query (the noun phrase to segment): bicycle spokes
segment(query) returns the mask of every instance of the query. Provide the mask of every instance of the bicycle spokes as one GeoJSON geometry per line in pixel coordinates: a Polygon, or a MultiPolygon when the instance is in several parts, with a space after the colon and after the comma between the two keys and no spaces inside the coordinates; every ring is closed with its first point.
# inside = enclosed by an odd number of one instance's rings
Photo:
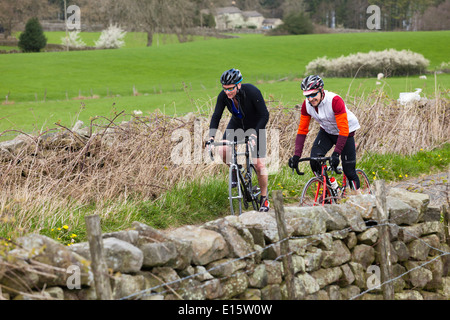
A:
{"type": "Polygon", "coordinates": [[[249,192],[249,202],[251,202],[254,210],[259,210],[260,206],[260,201],[261,191],[255,167],[252,164],[250,167],[250,171],[248,174],[248,182],[246,185],[246,187],[249,192]]]}
{"type": "Polygon", "coordinates": [[[237,213],[239,216],[242,212],[242,201],[244,196],[243,193],[242,182],[242,177],[240,173],[234,165],[230,166],[229,183],[229,198],[231,214],[237,213]]]}
{"type": "Polygon", "coordinates": [[[314,206],[320,204],[319,201],[322,200],[321,197],[323,193],[323,184],[320,178],[314,177],[309,180],[305,186],[302,193],[300,201],[300,206],[314,206]]]}

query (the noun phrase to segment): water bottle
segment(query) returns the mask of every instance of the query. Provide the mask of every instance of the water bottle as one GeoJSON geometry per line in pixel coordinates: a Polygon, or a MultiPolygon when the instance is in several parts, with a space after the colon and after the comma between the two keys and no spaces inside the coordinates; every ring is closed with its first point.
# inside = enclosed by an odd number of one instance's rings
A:
{"type": "Polygon", "coordinates": [[[330,180],[331,187],[333,190],[337,190],[338,188],[338,184],[335,178],[336,177],[331,177],[330,180]]]}

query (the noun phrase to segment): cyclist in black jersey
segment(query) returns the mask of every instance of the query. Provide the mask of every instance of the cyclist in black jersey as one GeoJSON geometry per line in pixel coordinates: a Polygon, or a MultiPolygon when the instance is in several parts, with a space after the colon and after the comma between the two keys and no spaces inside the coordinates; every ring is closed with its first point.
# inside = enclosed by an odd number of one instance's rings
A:
{"type": "MultiPolygon", "coordinates": [[[[223,89],[218,96],[214,112],[211,119],[209,132],[210,140],[214,141],[215,135],[224,111],[226,107],[232,115],[222,138],[223,140],[232,141],[236,137],[238,141],[248,136],[253,146],[256,146],[256,154],[251,155],[257,173],[259,185],[261,189],[261,206],[260,211],[265,212],[269,211],[268,190],[268,175],[266,165],[266,125],[269,119],[269,113],[263,97],[259,89],[252,84],[242,83],[243,78],[241,72],[237,69],[233,68],[224,72],[221,77],[221,81],[223,89]]],[[[219,152],[224,162],[229,164],[231,157],[231,152],[230,147],[220,147],[219,152]]]]}

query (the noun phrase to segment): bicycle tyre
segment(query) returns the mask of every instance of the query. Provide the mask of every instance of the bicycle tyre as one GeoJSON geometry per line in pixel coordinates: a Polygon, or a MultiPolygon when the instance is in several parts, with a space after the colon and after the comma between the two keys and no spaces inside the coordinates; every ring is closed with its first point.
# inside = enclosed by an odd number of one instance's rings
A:
{"type": "Polygon", "coordinates": [[[240,172],[240,182],[242,194],[242,200],[244,207],[245,211],[246,210],[249,208],[250,196],[246,180],[240,172]]]}
{"type": "Polygon", "coordinates": [[[242,188],[243,180],[241,184],[241,179],[240,175],[238,171],[234,166],[230,166],[229,173],[229,194],[230,210],[232,215],[235,215],[236,210],[238,214],[238,215],[242,214],[242,203],[244,196],[244,189],[242,188]],[[236,174],[237,178],[237,183],[236,187],[232,188],[233,176],[233,170],[237,170],[236,174]]]}
{"type": "Polygon", "coordinates": [[[367,175],[362,169],[356,169],[356,172],[359,178],[360,182],[360,190],[362,194],[372,194],[371,186],[367,175]]]}
{"type": "MultiPolygon", "coordinates": [[[[367,174],[361,169],[356,169],[356,173],[359,179],[360,183],[360,188],[359,190],[361,194],[372,194],[372,191],[370,183],[367,174]]],[[[341,195],[341,197],[345,197],[349,194],[352,194],[346,191],[348,190],[346,189],[351,190],[350,186],[346,185],[341,195]]],[[[348,183],[348,178],[347,180],[347,185],[348,183]]]]}
{"type": "Polygon", "coordinates": [[[251,181],[249,181],[246,184],[247,189],[250,196],[250,200],[252,204],[254,210],[258,211],[260,207],[260,198],[261,190],[259,184],[258,177],[254,166],[253,163],[250,167],[251,173],[251,181]]]}
{"type": "Polygon", "coordinates": [[[319,200],[323,193],[323,181],[317,177],[313,177],[306,183],[302,191],[302,192],[299,205],[302,206],[311,206],[320,205],[319,200]]]}

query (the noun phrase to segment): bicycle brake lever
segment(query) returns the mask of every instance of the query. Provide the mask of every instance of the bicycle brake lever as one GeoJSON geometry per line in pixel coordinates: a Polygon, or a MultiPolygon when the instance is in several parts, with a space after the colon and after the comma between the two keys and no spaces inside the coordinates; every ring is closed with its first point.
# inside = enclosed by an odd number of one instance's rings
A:
{"type": "Polygon", "coordinates": [[[214,162],[214,158],[212,150],[212,146],[210,142],[206,142],[206,145],[208,149],[208,152],[210,156],[211,161],[214,162]]]}

